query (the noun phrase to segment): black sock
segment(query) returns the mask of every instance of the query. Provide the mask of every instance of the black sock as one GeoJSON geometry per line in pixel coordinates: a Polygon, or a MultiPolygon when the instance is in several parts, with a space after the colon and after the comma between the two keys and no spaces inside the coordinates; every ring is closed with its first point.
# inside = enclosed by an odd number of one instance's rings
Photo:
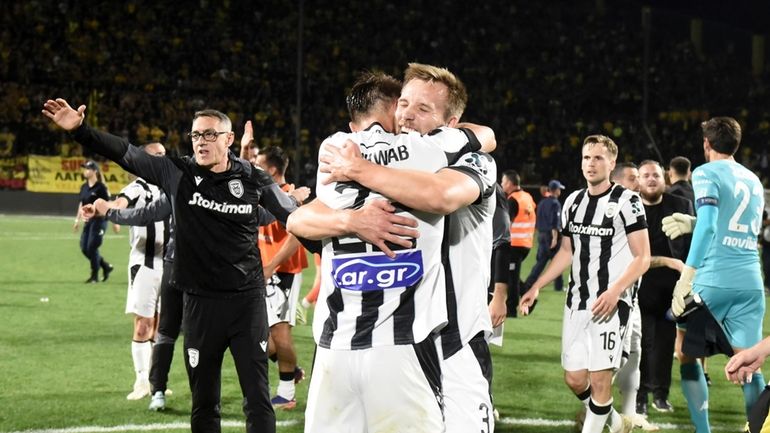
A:
{"type": "Polygon", "coordinates": [[[590,384],[589,386],[586,390],[579,394],[576,394],[576,397],[582,402],[586,402],[591,396],[591,389],[590,384]]]}
{"type": "Polygon", "coordinates": [[[290,372],[279,372],[279,380],[282,381],[293,381],[294,379],[294,371],[290,372]]]}

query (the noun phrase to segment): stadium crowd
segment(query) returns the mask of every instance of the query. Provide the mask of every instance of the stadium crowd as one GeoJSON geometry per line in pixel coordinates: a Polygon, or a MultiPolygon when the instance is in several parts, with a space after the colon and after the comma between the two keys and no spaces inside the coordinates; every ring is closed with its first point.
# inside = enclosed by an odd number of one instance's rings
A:
{"type": "Polygon", "coordinates": [[[229,114],[237,128],[251,118],[260,145],[275,144],[290,149],[300,161],[314,163],[318,145],[325,137],[347,125],[343,96],[356,71],[373,67],[397,76],[409,60],[444,65],[460,74],[470,91],[468,118],[482,120],[494,128],[501,145],[495,156],[501,166],[518,169],[526,183],[537,184],[556,176],[572,188],[580,179],[570,168],[579,151],[580,137],[596,132],[614,137],[622,148],[620,159],[637,160],[649,157],[665,161],[678,154],[690,156],[696,166],[702,163],[698,123],[715,114],[733,115],[743,124],[745,149],[738,159],[767,179],[770,125],[768,73],[753,78],[748,54],[750,34],[708,22],[704,27],[705,48],[702,57],[689,40],[689,18],[653,9],[652,26],[666,32],[651,31],[647,132],[642,118],[644,40],[641,29],[641,6],[598,10],[595,2],[581,1],[566,9],[557,4],[495,1],[483,2],[468,10],[455,1],[431,14],[418,13],[419,7],[403,11],[387,0],[339,5],[327,0],[305,3],[303,15],[301,113],[296,108],[298,4],[273,0],[254,4],[240,0],[224,2],[199,1],[196,7],[183,8],[164,2],[127,1],[117,10],[109,3],[88,4],[63,0],[53,4],[39,1],[17,2],[2,16],[0,78],[0,131],[14,143],[10,154],[77,154],[81,148],[69,145],[65,136],[45,124],[36,107],[51,93],[89,105],[89,123],[126,136],[133,142],[162,141],[171,152],[189,153],[183,134],[188,130],[190,112],[212,106],[229,114]],[[296,115],[301,115],[300,148],[296,150],[296,115]]]}

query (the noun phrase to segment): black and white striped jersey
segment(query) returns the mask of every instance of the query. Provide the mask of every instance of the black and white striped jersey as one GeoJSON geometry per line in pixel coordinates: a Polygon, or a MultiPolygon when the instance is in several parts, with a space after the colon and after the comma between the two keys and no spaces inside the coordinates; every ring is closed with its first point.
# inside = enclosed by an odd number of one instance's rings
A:
{"type": "Polygon", "coordinates": [[[496,204],[496,189],[497,169],[495,161],[490,155],[483,153],[470,153],[461,158],[449,168],[465,173],[477,182],[479,187],[479,197],[475,203],[459,209],[446,217],[444,242],[442,246],[442,260],[444,264],[446,280],[448,324],[441,330],[441,345],[444,359],[448,358],[458,351],[480,332],[484,332],[486,337],[492,336],[492,325],[487,302],[493,241],[493,220],[496,204]]]}
{"type": "MultiPolygon", "coordinates": [[[[388,257],[372,245],[364,242],[354,236],[325,239],[322,257],[323,276],[314,318],[313,329],[316,342],[322,347],[337,350],[355,350],[381,346],[411,344],[422,341],[445,325],[447,320],[444,272],[441,262],[441,245],[444,233],[444,216],[407,209],[395,202],[398,214],[417,218],[420,237],[413,242],[413,248],[398,250],[395,260],[388,257]]],[[[348,138],[358,143],[363,156],[373,162],[389,167],[434,172],[455,162],[461,155],[481,148],[473,132],[442,127],[426,135],[414,133],[395,135],[387,132],[378,124],[373,124],[367,130],[355,133],[338,133],[325,140],[329,144],[342,145],[348,138]]],[[[383,197],[353,182],[322,184],[326,174],[318,172],[317,198],[333,209],[358,208],[367,201],[383,197]]]]}
{"type": "MultiPolygon", "coordinates": [[[[647,228],[644,209],[640,197],[633,192],[613,183],[607,191],[597,196],[590,195],[586,189],[573,192],[565,201],[562,212],[563,235],[571,237],[573,256],[566,306],[572,310],[581,310],[590,309],[596,298],[608,289],[609,285],[620,277],[633,259],[628,243],[627,234],[647,228]]],[[[632,304],[630,290],[625,290],[619,298],[628,305],[632,304]]]]}
{"type": "MultiPolygon", "coordinates": [[[[143,265],[152,269],[162,269],[163,258],[170,234],[169,226],[170,218],[166,216],[164,220],[150,223],[144,226],[130,226],[129,233],[129,240],[131,247],[129,258],[129,267],[136,265],[143,265]]],[[[117,197],[124,197],[128,202],[128,208],[144,208],[150,203],[159,199],[163,193],[158,187],[138,178],[121,189],[117,197]]]]}

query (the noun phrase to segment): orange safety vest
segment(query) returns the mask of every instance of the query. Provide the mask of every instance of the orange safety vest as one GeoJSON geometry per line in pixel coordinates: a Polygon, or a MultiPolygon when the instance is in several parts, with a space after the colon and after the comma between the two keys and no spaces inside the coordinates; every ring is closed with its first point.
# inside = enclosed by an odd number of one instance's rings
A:
{"type": "Polygon", "coordinates": [[[512,198],[516,200],[518,204],[518,212],[513,219],[510,229],[511,237],[511,245],[514,247],[532,248],[536,221],[536,205],[531,195],[527,192],[523,190],[519,190],[510,194],[508,198],[512,198]]]}
{"type": "MultiPolygon", "coordinates": [[[[288,234],[283,226],[277,220],[265,226],[260,226],[258,236],[259,236],[258,243],[263,264],[268,263],[277,253],[288,237],[288,234]]],[[[308,267],[308,262],[305,249],[300,245],[294,254],[276,268],[275,272],[281,272],[297,274],[302,272],[302,270],[308,267]]],[[[281,188],[285,191],[289,188],[285,185],[281,188]]]]}

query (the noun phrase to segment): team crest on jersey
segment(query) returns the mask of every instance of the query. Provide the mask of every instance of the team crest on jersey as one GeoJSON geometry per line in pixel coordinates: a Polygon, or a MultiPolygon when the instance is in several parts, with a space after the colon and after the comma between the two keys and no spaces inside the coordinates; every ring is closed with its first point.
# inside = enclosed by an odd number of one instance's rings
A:
{"type": "Polygon", "coordinates": [[[464,165],[474,168],[478,172],[483,174],[487,174],[488,170],[488,161],[484,159],[477,153],[471,153],[463,159],[464,165]]]}
{"type": "Polygon", "coordinates": [[[237,180],[233,180],[229,181],[228,186],[230,191],[232,195],[238,198],[242,197],[244,192],[243,184],[240,180],[236,179],[237,180]]]}
{"type": "Polygon", "coordinates": [[[605,217],[609,218],[613,218],[617,215],[619,211],[619,207],[617,203],[613,202],[611,202],[607,204],[605,211],[605,217]]]}
{"type": "Polygon", "coordinates": [[[189,365],[193,368],[197,367],[197,366],[199,362],[199,351],[196,349],[192,348],[188,348],[187,352],[188,352],[189,365]]]}

